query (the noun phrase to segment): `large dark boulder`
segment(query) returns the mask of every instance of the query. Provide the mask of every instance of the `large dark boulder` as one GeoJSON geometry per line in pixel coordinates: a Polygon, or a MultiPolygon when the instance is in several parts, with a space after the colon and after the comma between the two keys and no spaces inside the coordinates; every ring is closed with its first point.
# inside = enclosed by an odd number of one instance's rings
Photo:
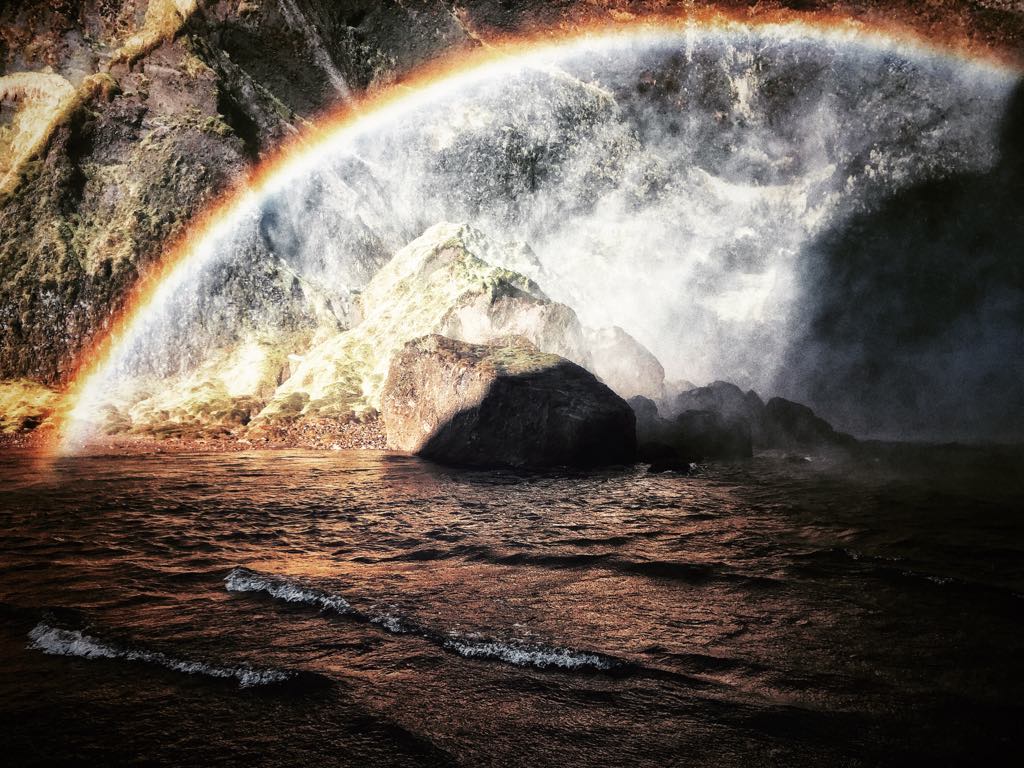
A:
{"type": "Polygon", "coordinates": [[[812,409],[805,405],[782,398],[771,398],[765,407],[765,426],[768,442],[772,447],[781,448],[812,447],[828,447],[851,448],[857,445],[857,440],[850,435],[838,432],[826,421],[816,415],[812,409]]]}
{"type": "Polygon", "coordinates": [[[433,334],[408,342],[392,361],[382,394],[381,409],[390,447],[454,465],[488,467],[504,466],[540,468],[558,466],[586,467],[630,463],[636,459],[636,420],[628,404],[583,368],[555,355],[543,353],[523,338],[505,339],[490,345],[469,344],[433,334]]]}

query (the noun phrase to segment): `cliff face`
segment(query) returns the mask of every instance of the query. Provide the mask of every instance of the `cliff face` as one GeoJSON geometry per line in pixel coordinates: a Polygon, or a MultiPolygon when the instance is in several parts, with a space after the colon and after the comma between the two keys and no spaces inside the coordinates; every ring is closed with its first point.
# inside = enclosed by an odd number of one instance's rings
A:
{"type": "Polygon", "coordinates": [[[266,153],[301,128],[307,118],[389,79],[443,49],[466,44],[470,38],[455,16],[438,3],[408,10],[398,4],[305,2],[298,0],[198,3],[194,0],[97,1],[5,4],[0,10],[0,98],[0,327],[0,378],[26,377],[52,385],[65,383],[80,352],[104,332],[111,312],[171,241],[183,234],[192,218],[266,153]]]}
{"type": "MultiPolygon", "coordinates": [[[[692,3],[641,2],[552,2],[345,0],[60,0],[31,0],[0,5],[0,194],[0,379],[24,376],[56,386],[67,380],[78,353],[103,332],[109,313],[173,238],[180,236],[197,212],[261,156],[319,112],[389,82],[439,54],[478,45],[481,39],[539,31],[562,30],[586,21],[621,21],[648,13],[669,13],[688,9],[692,3]]],[[[1020,2],[774,2],[752,4],[728,0],[714,5],[727,11],[755,13],[836,11],[871,21],[888,18],[940,36],[955,36],[994,50],[1020,52],[1024,17],[1020,2]]]]}
{"type": "MultiPolygon", "coordinates": [[[[503,36],[563,32],[591,21],[625,21],[651,13],[670,13],[690,8],[693,3],[568,0],[509,3],[502,0],[345,0],[29,0],[0,6],[0,380],[24,378],[58,387],[68,382],[80,353],[105,334],[111,314],[166,248],[221,191],[242,180],[255,163],[322,112],[391,83],[423,62],[503,36]]],[[[979,48],[1019,57],[1024,37],[1024,8],[1016,2],[770,2],[724,1],[715,6],[745,16],[832,11],[873,22],[894,21],[938,38],[951,37],[979,48]]]]}

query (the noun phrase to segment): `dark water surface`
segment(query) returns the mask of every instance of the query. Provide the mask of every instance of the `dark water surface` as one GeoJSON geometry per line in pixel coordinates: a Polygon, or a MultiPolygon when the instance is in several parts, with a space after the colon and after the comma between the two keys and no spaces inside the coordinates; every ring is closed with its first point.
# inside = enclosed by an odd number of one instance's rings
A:
{"type": "Polygon", "coordinates": [[[646,475],[641,469],[543,476],[445,470],[414,459],[370,453],[273,453],[71,458],[43,468],[14,452],[0,456],[0,745],[9,764],[309,765],[796,765],[1019,764],[1024,720],[1024,484],[1020,451],[877,450],[875,457],[847,463],[799,463],[768,455],[741,465],[709,467],[696,477],[646,475]]]}

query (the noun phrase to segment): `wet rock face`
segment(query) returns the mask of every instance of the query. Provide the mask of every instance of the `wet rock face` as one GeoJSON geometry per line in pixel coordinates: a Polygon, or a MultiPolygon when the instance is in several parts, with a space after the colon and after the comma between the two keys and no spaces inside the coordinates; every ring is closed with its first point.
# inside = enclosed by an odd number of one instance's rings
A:
{"type": "Polygon", "coordinates": [[[79,3],[28,2],[0,5],[0,153],[0,177],[7,178],[6,156],[19,160],[0,197],[0,380],[23,376],[52,385],[66,384],[82,351],[96,340],[133,287],[201,210],[260,158],[298,130],[311,117],[440,53],[466,44],[470,36],[442,2],[406,9],[403,4],[306,0],[195,2],[188,0],[151,0],[147,3],[89,0],[79,3]],[[27,76],[59,83],[66,92],[38,93],[34,82],[30,100],[20,86],[27,76]],[[38,151],[30,157],[20,150],[43,136],[38,151]],[[103,77],[103,87],[84,87],[95,77],[103,77]]]}
{"type": "Polygon", "coordinates": [[[132,99],[118,99],[88,111],[82,110],[53,134],[48,152],[12,196],[0,203],[0,326],[0,369],[4,376],[23,375],[49,384],[64,382],[80,349],[93,340],[142,273],[158,258],[168,241],[181,234],[189,219],[210,201],[211,193],[246,166],[240,142],[189,114],[168,115],[157,121],[132,99]]]}
{"type": "Polygon", "coordinates": [[[391,447],[453,465],[474,466],[550,467],[559,466],[589,467],[633,462],[636,448],[635,416],[627,404],[588,372],[563,358],[540,352],[525,340],[513,338],[490,346],[469,344],[433,335],[409,342],[392,363],[382,396],[382,414],[391,447]]]}

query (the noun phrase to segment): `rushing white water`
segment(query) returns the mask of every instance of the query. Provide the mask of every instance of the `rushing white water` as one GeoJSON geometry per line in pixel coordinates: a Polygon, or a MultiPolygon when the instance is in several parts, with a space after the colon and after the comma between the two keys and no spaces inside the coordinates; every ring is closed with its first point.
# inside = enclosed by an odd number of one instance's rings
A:
{"type": "Polygon", "coordinates": [[[671,377],[701,382],[720,377],[769,391],[805,305],[799,261],[816,237],[923,179],[989,170],[997,160],[999,123],[1015,80],[1008,70],[870,38],[781,27],[705,29],[589,39],[489,65],[424,89],[354,123],[290,164],[242,202],[182,262],[136,319],[109,362],[89,383],[75,416],[81,423],[96,419],[115,391],[128,404],[156,395],[152,380],[191,373],[224,351],[258,340],[292,344],[289,353],[303,353],[297,336],[331,333],[353,322],[352,297],[396,250],[438,221],[466,221],[496,240],[528,243],[540,264],[533,276],[552,298],[571,305],[589,326],[620,325],[654,351],[671,377]]]}

